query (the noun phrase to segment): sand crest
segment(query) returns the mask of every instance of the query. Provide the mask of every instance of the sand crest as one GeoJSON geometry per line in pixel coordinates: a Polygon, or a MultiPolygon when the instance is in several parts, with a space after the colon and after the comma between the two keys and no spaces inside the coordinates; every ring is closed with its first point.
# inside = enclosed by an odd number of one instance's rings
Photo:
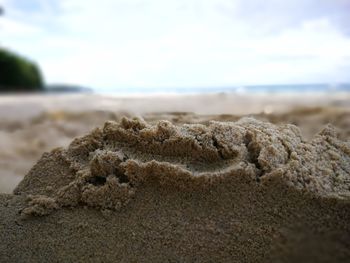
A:
{"type": "Polygon", "coordinates": [[[0,250],[7,262],[21,258],[28,262],[43,261],[47,257],[54,261],[93,261],[98,259],[104,262],[272,262],[294,262],[298,260],[302,262],[346,262],[350,255],[350,142],[340,140],[334,127],[328,125],[310,141],[303,139],[299,129],[293,125],[276,125],[251,118],[243,118],[236,122],[222,122],[212,121],[207,124],[185,124],[177,126],[166,120],[151,125],[140,119],[123,119],[119,122],[109,122],[85,136],[76,138],[67,149],[58,148],[44,155],[19,184],[12,195],[2,195],[0,203],[2,225],[5,234],[1,239],[0,250]],[[15,255],[9,245],[20,248],[15,255]],[[34,241],[35,247],[28,245],[34,241]]]}

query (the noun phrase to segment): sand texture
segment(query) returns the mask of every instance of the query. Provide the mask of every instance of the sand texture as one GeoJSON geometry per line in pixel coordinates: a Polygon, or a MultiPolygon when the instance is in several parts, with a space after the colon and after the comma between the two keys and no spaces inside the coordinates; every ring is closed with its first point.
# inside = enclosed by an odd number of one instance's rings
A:
{"type": "MultiPolygon", "coordinates": [[[[11,193],[15,187],[23,177],[38,160],[43,153],[57,147],[67,147],[74,138],[81,135],[86,134],[96,127],[102,126],[105,121],[109,120],[120,121],[123,116],[127,116],[131,117],[135,115],[130,112],[122,111],[109,111],[111,110],[100,111],[90,110],[83,112],[59,111],[55,106],[55,102],[53,100],[51,110],[34,116],[29,115],[26,120],[22,120],[23,112],[18,115],[18,118],[12,117],[10,119],[0,118],[0,192],[5,193],[11,193]]],[[[310,140],[329,123],[337,127],[340,138],[344,140],[350,138],[350,109],[342,107],[305,107],[297,108],[284,112],[275,112],[252,114],[250,112],[250,107],[246,107],[246,113],[243,115],[249,115],[257,119],[270,122],[276,124],[293,124],[299,127],[302,135],[305,140],[310,140]]],[[[212,120],[227,122],[239,120],[242,116],[237,114],[199,114],[188,112],[145,112],[139,115],[149,123],[154,124],[161,120],[167,120],[176,125],[186,124],[186,123],[207,125],[212,120]]],[[[4,112],[14,115],[12,108],[7,108],[4,112]]],[[[243,106],[235,100],[231,102],[236,107],[243,106]]],[[[95,105],[96,101],[91,105],[95,105]]]]}
{"type": "Polygon", "coordinates": [[[58,148],[44,154],[15,189],[14,194],[0,195],[0,220],[1,224],[0,253],[3,262],[274,262],[348,262],[350,255],[350,143],[344,134],[338,134],[335,128],[329,125],[309,140],[304,139],[299,128],[290,124],[277,125],[251,118],[242,118],[235,122],[223,122],[204,120],[200,123],[186,124],[163,121],[148,122],[138,118],[121,118],[118,122],[110,121],[86,135],[73,140],[67,148],[58,148]]]}
{"type": "Polygon", "coordinates": [[[105,121],[109,120],[120,121],[123,116],[141,117],[148,122],[154,124],[160,120],[168,120],[177,125],[188,123],[195,123],[208,124],[210,120],[224,121],[236,121],[242,117],[248,115],[261,120],[265,120],[277,124],[294,124],[299,127],[304,138],[309,140],[326,125],[330,123],[338,128],[341,139],[350,138],[350,93],[316,93],[294,94],[273,93],[269,94],[220,93],[218,94],[202,94],[152,95],[119,96],[91,94],[69,94],[49,95],[35,94],[11,95],[0,95],[0,193],[11,193],[23,177],[38,160],[44,152],[50,151],[57,147],[66,147],[76,137],[90,132],[93,128],[102,126],[105,121]]]}

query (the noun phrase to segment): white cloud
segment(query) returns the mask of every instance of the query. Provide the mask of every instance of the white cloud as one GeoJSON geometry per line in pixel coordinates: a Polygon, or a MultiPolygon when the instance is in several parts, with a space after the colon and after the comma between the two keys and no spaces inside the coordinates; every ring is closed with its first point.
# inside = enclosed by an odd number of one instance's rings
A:
{"type": "MultiPolygon", "coordinates": [[[[210,86],[242,84],[256,84],[290,82],[350,81],[350,76],[343,73],[349,66],[347,59],[350,55],[350,40],[333,21],[335,15],[327,16],[322,10],[311,17],[297,15],[295,20],[283,16],[289,9],[299,10],[301,5],[289,4],[283,9],[281,2],[274,0],[264,9],[266,13],[260,15],[256,9],[252,10],[249,18],[249,6],[243,0],[235,1],[224,0],[216,1],[176,1],[106,0],[100,3],[90,0],[63,0],[59,1],[41,0],[36,2],[37,9],[31,10],[25,18],[21,18],[26,11],[13,4],[9,6],[9,15],[0,19],[0,42],[35,58],[42,67],[48,82],[66,82],[98,87],[141,86],[210,86]],[[280,26],[276,32],[274,26],[280,26]]],[[[257,1],[249,1],[252,9],[257,1]]]]}
{"type": "Polygon", "coordinates": [[[40,33],[42,31],[40,27],[38,27],[19,22],[9,19],[5,18],[1,18],[1,25],[0,29],[2,35],[7,36],[13,37],[20,36],[31,36],[31,35],[40,33]]]}

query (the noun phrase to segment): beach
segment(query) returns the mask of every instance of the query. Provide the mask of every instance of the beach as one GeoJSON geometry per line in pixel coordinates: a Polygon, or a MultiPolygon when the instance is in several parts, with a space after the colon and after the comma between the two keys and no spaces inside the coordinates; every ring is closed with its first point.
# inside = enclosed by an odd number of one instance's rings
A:
{"type": "Polygon", "coordinates": [[[273,95],[263,94],[253,96],[248,94],[244,95],[240,94],[163,95],[123,97],[89,94],[53,95],[9,95],[0,97],[0,157],[0,192],[10,193],[18,183],[45,151],[49,151],[56,147],[66,147],[73,138],[84,135],[94,128],[103,125],[105,121],[111,120],[119,121],[123,116],[130,117],[141,117],[153,123],[160,120],[168,120],[176,124],[191,123],[205,123],[210,120],[227,121],[235,121],[244,116],[252,116],[275,123],[289,123],[297,125],[301,130],[305,138],[309,139],[327,124],[332,123],[339,128],[343,138],[348,137],[350,132],[349,105],[350,98],[349,94],[321,94],[298,95],[278,94],[273,95]]]}
{"type": "Polygon", "coordinates": [[[91,94],[53,95],[8,95],[0,97],[0,187],[1,235],[0,250],[5,262],[21,261],[34,262],[54,261],[79,262],[149,262],[346,262],[350,255],[350,144],[350,95],[346,93],[268,94],[238,94],[221,93],[213,94],[111,96],[91,94]]]}

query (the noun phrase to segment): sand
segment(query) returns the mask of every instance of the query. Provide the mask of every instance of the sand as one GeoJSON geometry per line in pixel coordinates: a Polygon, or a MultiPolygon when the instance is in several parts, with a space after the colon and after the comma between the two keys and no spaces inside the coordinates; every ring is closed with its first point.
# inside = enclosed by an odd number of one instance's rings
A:
{"type": "MultiPolygon", "coordinates": [[[[350,153],[348,108],[337,106],[305,106],[272,113],[261,108],[262,113],[249,112],[251,117],[241,118],[240,114],[215,114],[155,111],[137,114],[119,109],[88,110],[84,112],[56,108],[36,113],[24,120],[20,116],[1,121],[3,147],[0,153],[14,163],[7,165],[7,173],[16,176],[15,168],[19,166],[18,175],[28,167],[29,171],[11,194],[0,194],[0,248],[1,262],[298,262],[348,262],[350,254],[350,153]],[[23,152],[13,149],[22,144],[23,152]]],[[[4,161],[0,167],[4,171],[4,161]]]]}
{"type": "MultiPolygon", "coordinates": [[[[2,113],[9,113],[0,120],[0,193],[11,193],[15,187],[29,170],[37,161],[43,153],[57,147],[67,147],[71,140],[78,136],[85,134],[109,120],[120,121],[123,116],[131,117],[136,115],[153,124],[160,120],[167,120],[178,125],[188,123],[208,124],[210,120],[224,121],[236,121],[243,116],[251,116],[257,119],[271,122],[277,124],[293,124],[299,127],[304,138],[309,140],[329,123],[337,127],[341,138],[345,139],[350,137],[350,107],[324,106],[317,106],[311,107],[306,105],[295,108],[288,108],[284,103],[285,111],[264,112],[264,108],[271,109],[268,103],[260,108],[261,113],[252,113],[249,108],[245,108],[246,112],[242,115],[235,112],[244,112],[235,108],[243,107],[239,100],[233,99],[232,104],[232,113],[212,114],[199,114],[200,110],[193,112],[173,112],[165,111],[145,112],[138,114],[118,108],[114,109],[95,110],[94,108],[89,108],[83,111],[71,110],[70,100],[67,100],[67,107],[62,109],[56,105],[55,101],[51,101],[50,108],[45,108],[33,115],[29,109],[26,114],[25,109],[16,115],[13,107],[7,107],[2,113]]],[[[198,110],[205,107],[205,102],[197,102],[198,110]]],[[[35,105],[41,105],[39,101],[34,100],[35,105]]],[[[90,105],[99,104],[98,99],[90,105]]],[[[180,106],[177,110],[184,110],[180,106]]],[[[24,99],[18,98],[19,102],[24,99]]],[[[217,101],[214,96],[213,101],[217,101]]],[[[26,107],[30,107],[25,103],[26,107]]]]}
{"type": "Polygon", "coordinates": [[[18,261],[33,262],[55,261],[78,262],[94,261],[149,262],[181,261],[186,262],[295,262],[346,262],[350,255],[350,143],[339,140],[335,128],[328,126],[309,142],[304,141],[297,127],[292,125],[277,126],[245,117],[237,122],[212,122],[208,125],[197,124],[176,126],[167,121],[161,121],[152,126],[142,120],[123,118],[120,123],[107,122],[102,129],[96,129],[86,136],[75,139],[67,149],[58,148],[43,156],[16,188],[13,195],[3,195],[1,203],[2,235],[0,249],[4,262],[18,261]]]}

